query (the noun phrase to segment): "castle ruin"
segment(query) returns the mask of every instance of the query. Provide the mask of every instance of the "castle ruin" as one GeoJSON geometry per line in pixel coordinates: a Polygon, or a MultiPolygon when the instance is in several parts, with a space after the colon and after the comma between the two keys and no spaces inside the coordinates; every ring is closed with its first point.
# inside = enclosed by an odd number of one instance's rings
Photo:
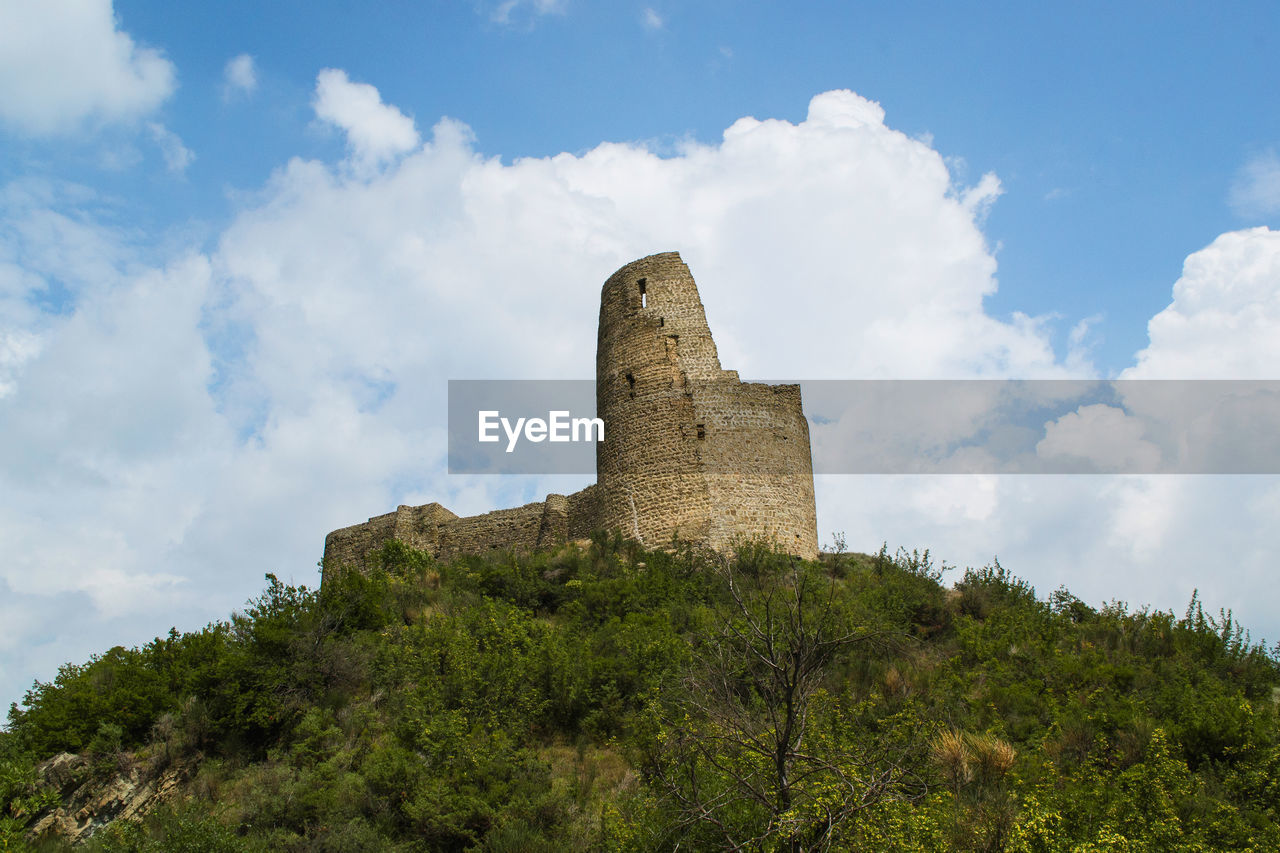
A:
{"type": "Polygon", "coordinates": [[[649,256],[623,266],[604,283],[601,298],[596,366],[597,415],[605,422],[604,439],[596,448],[597,483],[569,496],[550,494],[543,502],[462,518],[437,503],[397,510],[330,533],[325,539],[325,571],[345,565],[363,567],[368,555],[393,538],[443,559],[496,549],[529,550],[589,537],[594,530],[618,530],[650,547],[669,545],[675,538],[721,550],[743,537],[766,537],[788,552],[813,559],[818,551],[811,451],[799,386],[741,382],[736,371],[722,369],[693,277],[677,252],[649,256]]]}

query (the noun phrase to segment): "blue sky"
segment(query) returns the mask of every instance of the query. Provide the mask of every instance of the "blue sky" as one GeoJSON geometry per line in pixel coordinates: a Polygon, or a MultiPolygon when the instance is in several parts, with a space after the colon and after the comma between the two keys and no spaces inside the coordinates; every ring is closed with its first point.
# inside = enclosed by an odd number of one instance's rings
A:
{"type": "Polygon", "coordinates": [[[998,250],[1000,291],[988,301],[994,313],[1058,314],[1075,319],[1101,314],[1096,355],[1103,369],[1120,370],[1145,343],[1145,320],[1162,307],[1184,256],[1223,232],[1245,225],[1276,223],[1276,211],[1240,213],[1230,204],[1230,187],[1248,162],[1273,152],[1280,136],[1280,112],[1267,103],[1280,49],[1280,12],[1274,4],[1089,3],[1064,5],[1008,3],[804,4],[721,2],[660,5],[565,2],[540,13],[535,2],[519,3],[499,22],[499,3],[382,3],[373,15],[361,3],[198,3],[179,10],[151,3],[116,3],[117,18],[139,42],[162,50],[177,68],[178,89],[157,114],[198,155],[181,181],[154,174],[147,161],[114,175],[102,175],[92,143],[6,140],[15,150],[5,173],[52,172],[107,188],[130,200],[131,212],[151,230],[198,225],[214,230],[235,211],[229,192],[255,189],[289,156],[334,156],[341,140],[315,131],[309,100],[317,70],[334,66],[378,87],[383,99],[424,124],[449,115],[471,126],[479,152],[508,159],[587,150],[600,142],[641,140],[660,148],[687,137],[712,142],[741,115],[799,120],[812,94],[846,87],[884,105],[891,126],[913,136],[928,136],[961,180],[995,171],[1006,190],[983,229],[998,250]],[[252,98],[224,99],[224,68],[231,54],[254,56],[258,88],[252,98]]]}
{"type": "MultiPolygon", "coordinates": [[[[1272,3],[893,4],[708,2],[629,4],[558,0],[360,4],[318,3],[0,2],[0,529],[0,617],[12,626],[0,647],[0,700],[94,651],[217,619],[258,591],[265,570],[310,582],[324,532],[404,504],[433,500],[472,513],[581,484],[448,478],[437,411],[448,377],[589,377],[599,283],[616,267],[650,251],[681,250],[698,280],[725,365],[762,378],[1066,377],[1274,378],[1280,327],[1279,7],[1272,3]]],[[[1210,606],[1234,607],[1259,634],[1280,636],[1269,573],[1280,527],[1280,491],[1274,478],[954,478],[838,478],[819,484],[820,538],[844,529],[853,547],[926,546],[956,564],[999,558],[1046,593],[1063,582],[1095,604],[1108,596],[1179,609],[1197,585],[1210,606]]]]}

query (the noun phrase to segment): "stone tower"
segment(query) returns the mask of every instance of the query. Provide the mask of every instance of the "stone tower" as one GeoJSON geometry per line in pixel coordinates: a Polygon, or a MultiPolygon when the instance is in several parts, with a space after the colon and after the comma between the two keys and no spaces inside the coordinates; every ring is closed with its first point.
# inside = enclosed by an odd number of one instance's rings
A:
{"type": "Polygon", "coordinates": [[[617,528],[651,546],[668,544],[674,537],[722,549],[741,536],[767,536],[792,553],[811,558],[817,554],[816,518],[809,438],[798,386],[741,383],[735,371],[722,369],[693,277],[677,252],[644,257],[619,269],[603,284],[597,350],[597,414],[605,421],[605,440],[597,449],[599,519],[607,529],[617,528]]]}
{"type": "Polygon", "coordinates": [[[548,495],[546,500],[462,519],[438,504],[406,507],[330,533],[325,544],[325,571],[365,565],[369,554],[394,538],[443,558],[495,549],[528,550],[588,537],[595,529],[619,530],[651,547],[669,546],[674,538],[723,550],[740,537],[766,537],[791,554],[813,559],[818,553],[811,452],[799,386],[741,383],[735,371],[722,369],[692,274],[676,252],[652,255],[623,266],[605,282],[601,297],[596,370],[597,414],[605,423],[604,441],[597,447],[597,483],[572,495],[548,495]]]}

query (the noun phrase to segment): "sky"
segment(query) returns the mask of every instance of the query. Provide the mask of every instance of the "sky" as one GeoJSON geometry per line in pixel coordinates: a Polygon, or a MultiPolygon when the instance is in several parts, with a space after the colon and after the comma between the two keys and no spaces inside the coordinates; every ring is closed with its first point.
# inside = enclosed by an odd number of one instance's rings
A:
{"type": "MultiPolygon", "coordinates": [[[[66,662],[223,618],[262,590],[264,573],[314,586],[325,533],[396,507],[436,500],[466,515],[583,487],[590,477],[451,477],[446,473],[444,403],[448,379],[591,378],[600,283],[621,264],[654,252],[679,250],[696,278],[724,365],[751,379],[1089,378],[1276,379],[1280,347],[1280,118],[1272,83],[1280,77],[1280,8],[1273,3],[814,3],[543,0],[364,4],[316,2],[162,4],[103,0],[0,0],[0,623],[0,700],[7,704],[66,662]]],[[[1196,588],[1209,610],[1230,609],[1257,638],[1280,639],[1280,482],[1273,476],[954,476],[819,476],[819,540],[861,550],[925,548],[954,567],[1000,563],[1047,594],[1063,585],[1096,607],[1113,600],[1181,612],[1196,588]]],[[[1127,441],[1123,411],[1097,420],[1127,441]]]]}

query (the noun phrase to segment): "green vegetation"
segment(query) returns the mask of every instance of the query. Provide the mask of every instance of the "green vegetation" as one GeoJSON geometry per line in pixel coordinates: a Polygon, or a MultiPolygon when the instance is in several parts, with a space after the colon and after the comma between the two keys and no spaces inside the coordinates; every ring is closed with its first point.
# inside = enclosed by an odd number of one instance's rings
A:
{"type": "Polygon", "coordinates": [[[97,778],[183,768],[181,794],[139,821],[116,821],[93,836],[87,849],[106,851],[357,850],[523,851],[713,849],[796,850],[1166,851],[1280,849],[1280,665],[1226,614],[1210,618],[1195,598],[1183,617],[1113,604],[1096,611],[1062,589],[1045,600],[999,565],[970,571],[949,591],[928,554],[832,555],[808,564],[750,543],[729,560],[710,553],[651,551],[603,534],[588,547],[527,556],[497,555],[442,564],[397,544],[385,548],[374,571],[342,574],[319,590],[283,585],[275,577],[243,613],[194,633],[172,633],[138,649],[117,648],[32,687],[0,736],[0,850],[28,850],[25,833],[59,798],[34,767],[62,751],[90,755],[97,778]]]}

